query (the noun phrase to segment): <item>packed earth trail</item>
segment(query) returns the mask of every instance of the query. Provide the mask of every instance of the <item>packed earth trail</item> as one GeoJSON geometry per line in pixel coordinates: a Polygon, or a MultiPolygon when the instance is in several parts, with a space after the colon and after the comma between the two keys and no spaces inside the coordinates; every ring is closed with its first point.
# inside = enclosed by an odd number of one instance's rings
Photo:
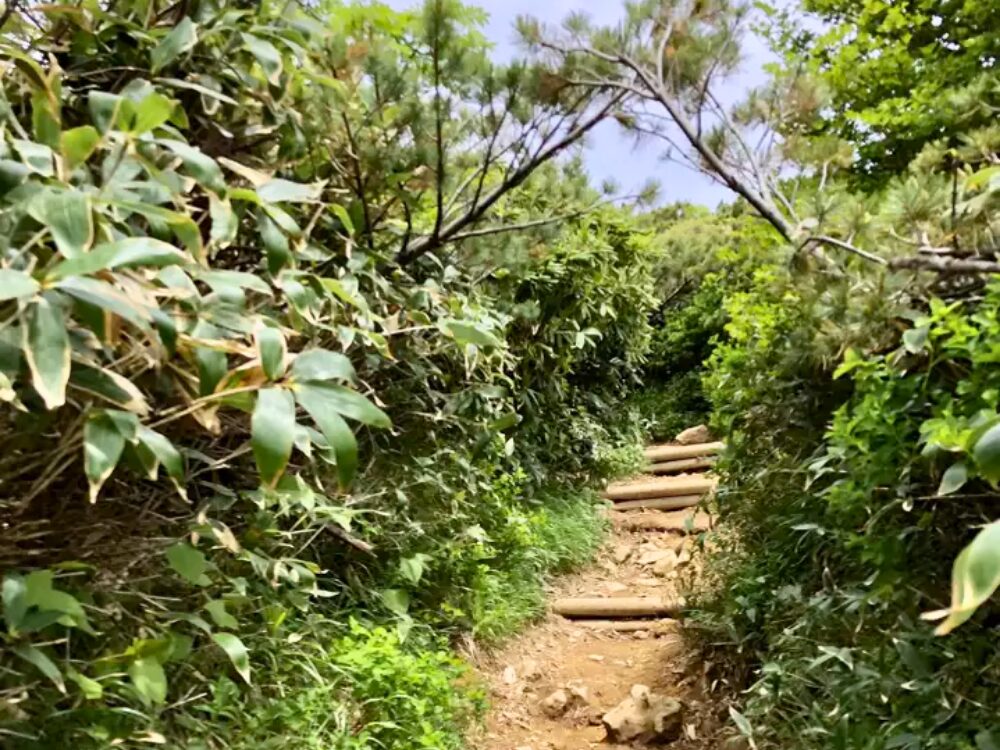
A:
{"type": "MultiPolygon", "coordinates": [[[[496,653],[478,658],[491,694],[491,709],[484,734],[471,744],[479,750],[573,750],[633,748],[654,745],[688,749],[725,747],[715,741],[723,722],[716,702],[709,699],[709,669],[677,616],[683,605],[682,595],[698,577],[701,566],[700,541],[713,524],[704,507],[715,483],[707,473],[721,444],[688,440],[691,444],[647,447],[648,474],[609,486],[604,497],[616,501],[609,511],[613,531],[595,563],[584,572],[555,581],[550,588],[549,616],[496,653]]],[[[704,428],[680,434],[700,438],[704,428]]]]}

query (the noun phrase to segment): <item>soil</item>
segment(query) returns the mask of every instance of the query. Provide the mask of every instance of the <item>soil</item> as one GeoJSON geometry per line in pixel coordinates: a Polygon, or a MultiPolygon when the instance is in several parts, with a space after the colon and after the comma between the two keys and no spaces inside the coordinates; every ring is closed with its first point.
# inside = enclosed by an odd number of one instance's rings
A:
{"type": "MultiPolygon", "coordinates": [[[[640,746],[609,743],[601,718],[629,696],[634,685],[646,685],[655,694],[678,699],[683,705],[682,735],[668,746],[677,750],[729,748],[720,737],[725,723],[721,700],[713,700],[709,676],[710,665],[703,660],[691,632],[674,620],[649,620],[649,628],[633,632],[595,631],[584,623],[551,615],[497,652],[477,657],[477,664],[490,691],[491,708],[485,730],[468,745],[477,750],[610,750],[640,746]],[[547,715],[543,703],[561,688],[573,698],[567,711],[554,717],[547,715]]],[[[617,526],[592,568],[552,583],[549,599],[574,596],[680,596],[699,576],[701,557],[693,538],[676,531],[633,531],[617,526]],[[672,557],[679,553],[680,564],[672,570],[659,560],[672,557]]]]}

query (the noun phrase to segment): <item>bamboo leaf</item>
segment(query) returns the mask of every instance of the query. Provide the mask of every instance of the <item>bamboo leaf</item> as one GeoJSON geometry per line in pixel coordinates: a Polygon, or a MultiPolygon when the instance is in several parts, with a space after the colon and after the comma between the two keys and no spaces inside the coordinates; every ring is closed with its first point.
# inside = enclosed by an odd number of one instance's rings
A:
{"type": "Polygon", "coordinates": [[[291,393],[282,388],[267,388],[258,392],[256,404],[251,421],[251,433],[253,453],[262,481],[269,486],[274,486],[284,472],[290,458],[294,442],[295,426],[295,402],[291,393]]]}
{"type": "Polygon", "coordinates": [[[220,193],[225,191],[226,185],[221,169],[216,161],[198,149],[182,141],[167,139],[157,139],[157,143],[167,148],[179,157],[190,174],[204,187],[212,191],[220,193]]]}
{"type": "Polygon", "coordinates": [[[180,55],[194,47],[198,40],[197,27],[189,17],[185,16],[160,42],[152,51],[151,55],[152,71],[157,72],[171,63],[180,55]]]}
{"type": "Polygon", "coordinates": [[[60,137],[60,150],[67,169],[71,171],[88,160],[100,143],[100,134],[93,126],[87,125],[64,131],[60,137]]]}
{"type": "Polygon", "coordinates": [[[125,447],[126,437],[117,421],[108,411],[101,410],[90,413],[84,427],[84,457],[85,473],[88,479],[90,502],[96,502],[99,491],[118,463],[125,447]]]}
{"type": "Polygon", "coordinates": [[[71,369],[71,353],[65,315],[62,309],[45,296],[26,307],[22,349],[32,377],[32,385],[43,401],[47,409],[53,409],[65,404],[65,393],[71,369]]]}
{"type": "Polygon", "coordinates": [[[260,323],[255,330],[255,341],[260,361],[265,374],[271,380],[276,380],[284,374],[287,349],[284,337],[280,330],[260,323]]]}
{"type": "Polygon", "coordinates": [[[948,618],[934,631],[939,635],[946,635],[972,617],[975,611],[990,598],[1000,585],[1000,521],[994,521],[979,532],[973,541],[959,554],[954,563],[952,574],[952,598],[948,618]]]}
{"type": "Polygon", "coordinates": [[[323,349],[309,349],[298,354],[292,364],[292,376],[299,382],[327,381],[335,379],[351,381],[355,379],[355,370],[349,359],[342,354],[323,349]]]}
{"type": "Polygon", "coordinates": [[[227,655],[238,673],[249,686],[251,683],[251,669],[249,659],[249,653],[243,642],[236,636],[230,633],[212,633],[212,639],[227,655]]]}
{"type": "Polygon", "coordinates": [[[305,393],[317,408],[322,404],[322,408],[374,427],[385,428],[391,427],[391,421],[385,413],[360,393],[343,386],[330,383],[310,382],[297,384],[295,388],[297,394],[305,393]]]}
{"type": "Polygon", "coordinates": [[[73,259],[83,255],[94,241],[94,228],[90,198],[80,190],[46,190],[35,196],[28,204],[28,213],[37,221],[48,228],[59,252],[64,258],[73,259]]]}
{"type": "Polygon", "coordinates": [[[55,684],[60,693],[65,694],[66,690],[64,680],[61,672],[57,665],[43,652],[34,646],[30,645],[14,647],[12,650],[14,654],[36,667],[41,673],[55,684]]]}
{"type": "Polygon", "coordinates": [[[39,285],[30,275],[25,272],[7,269],[0,269],[0,301],[32,296],[39,291],[39,285]]]}
{"type": "Polygon", "coordinates": [[[279,84],[283,65],[281,55],[274,45],[262,38],[248,34],[241,34],[244,46],[254,57],[260,65],[270,83],[279,84]]]}
{"type": "Polygon", "coordinates": [[[295,388],[295,397],[299,404],[313,419],[333,450],[336,460],[339,483],[342,489],[347,489],[355,477],[358,461],[358,448],[356,438],[348,425],[331,406],[325,392],[320,388],[307,385],[301,385],[295,388]]]}
{"type": "Polygon", "coordinates": [[[74,276],[83,276],[124,267],[141,266],[161,267],[170,265],[181,264],[189,260],[185,254],[168,243],[149,237],[131,237],[111,243],[99,245],[90,252],[61,262],[50,272],[49,277],[56,280],[74,276]]]}

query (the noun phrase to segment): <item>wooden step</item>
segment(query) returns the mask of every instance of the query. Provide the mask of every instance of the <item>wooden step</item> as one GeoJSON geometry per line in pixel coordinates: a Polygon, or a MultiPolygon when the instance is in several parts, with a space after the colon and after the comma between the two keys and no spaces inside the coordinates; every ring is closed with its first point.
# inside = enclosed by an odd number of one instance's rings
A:
{"type": "Polygon", "coordinates": [[[684,495],[659,498],[646,498],[616,502],[611,509],[616,512],[621,512],[642,509],[666,511],[684,509],[696,506],[704,499],[705,495],[684,495]]]}
{"type": "Polygon", "coordinates": [[[695,476],[665,477],[633,482],[612,484],[607,487],[604,493],[604,497],[616,501],[649,498],[659,498],[699,494],[706,494],[715,488],[715,480],[704,476],[694,475],[695,476]]]}
{"type": "Polygon", "coordinates": [[[647,447],[644,452],[647,459],[652,462],[662,462],[717,454],[724,449],[724,443],[720,442],[689,445],[656,445],[647,447]]]}
{"type": "Polygon", "coordinates": [[[575,623],[576,626],[595,631],[626,632],[646,631],[657,634],[670,633],[678,633],[681,628],[680,622],[673,619],[635,619],[633,620],[581,620],[575,623]]]}
{"type": "Polygon", "coordinates": [[[635,513],[620,511],[612,512],[612,521],[617,527],[630,530],[655,531],[675,531],[685,533],[700,533],[712,529],[712,517],[705,512],[693,512],[689,510],[667,513],[663,512],[635,513]]]}
{"type": "Polygon", "coordinates": [[[715,457],[706,456],[693,458],[680,459],[669,461],[651,463],[647,468],[647,472],[655,475],[674,474],[710,468],[717,462],[715,457]]]}
{"type": "Polygon", "coordinates": [[[615,618],[658,617],[677,614],[684,606],[683,600],[674,598],[660,597],[584,597],[557,599],[552,605],[553,612],[571,619],[580,618],[615,618]]]}

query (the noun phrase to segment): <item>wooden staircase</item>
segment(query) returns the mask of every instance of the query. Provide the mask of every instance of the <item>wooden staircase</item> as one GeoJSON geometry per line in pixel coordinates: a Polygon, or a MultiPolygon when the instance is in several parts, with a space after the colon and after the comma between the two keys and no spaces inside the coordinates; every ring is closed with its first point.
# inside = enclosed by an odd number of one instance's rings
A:
{"type": "MultiPolygon", "coordinates": [[[[636,478],[610,484],[602,494],[613,503],[610,512],[617,526],[635,531],[661,532],[666,531],[678,534],[697,534],[712,528],[712,519],[705,509],[695,509],[714,493],[717,483],[715,477],[707,473],[724,447],[722,442],[701,442],[693,444],[668,444],[648,446],[644,451],[647,461],[646,474],[636,478]]],[[[681,598],[668,596],[616,596],[612,597],[570,597],[556,600],[551,607],[555,613],[571,619],[599,618],[602,629],[634,629],[634,623],[642,618],[658,618],[674,616],[684,608],[681,598]]]]}

